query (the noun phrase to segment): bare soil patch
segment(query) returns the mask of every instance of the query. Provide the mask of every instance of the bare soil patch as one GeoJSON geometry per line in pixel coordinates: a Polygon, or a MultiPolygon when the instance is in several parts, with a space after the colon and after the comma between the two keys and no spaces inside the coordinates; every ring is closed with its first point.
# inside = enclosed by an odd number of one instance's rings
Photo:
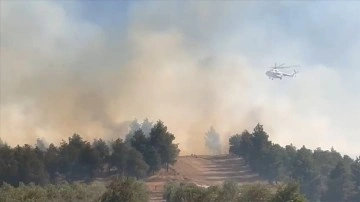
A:
{"type": "Polygon", "coordinates": [[[179,156],[176,164],[169,169],[169,172],[162,170],[157,173],[153,176],[147,179],[146,183],[151,193],[151,201],[161,201],[164,187],[165,184],[170,181],[191,182],[195,183],[200,186],[208,186],[221,184],[225,181],[233,181],[241,184],[258,183],[264,183],[265,181],[260,178],[256,173],[252,172],[243,159],[239,157],[227,155],[210,156],[206,155],[196,156],[198,155],[192,155],[188,156],[179,156]]]}

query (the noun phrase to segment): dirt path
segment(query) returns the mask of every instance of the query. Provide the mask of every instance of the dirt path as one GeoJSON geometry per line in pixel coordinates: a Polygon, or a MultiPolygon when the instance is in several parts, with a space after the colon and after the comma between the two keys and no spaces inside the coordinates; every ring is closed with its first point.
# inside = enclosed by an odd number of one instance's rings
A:
{"type": "Polygon", "coordinates": [[[151,192],[151,201],[162,201],[163,186],[169,181],[175,180],[178,181],[188,181],[204,186],[218,185],[228,180],[243,184],[263,182],[259,176],[251,171],[242,158],[229,156],[230,155],[206,156],[194,156],[182,156],[178,158],[177,163],[173,166],[169,172],[163,171],[148,179],[147,184],[151,192]]]}

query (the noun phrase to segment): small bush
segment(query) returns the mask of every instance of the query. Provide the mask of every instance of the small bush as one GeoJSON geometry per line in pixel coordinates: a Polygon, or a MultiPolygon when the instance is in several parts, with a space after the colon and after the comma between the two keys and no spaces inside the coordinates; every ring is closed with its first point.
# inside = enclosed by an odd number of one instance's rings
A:
{"type": "Polygon", "coordinates": [[[110,184],[107,188],[106,192],[102,195],[100,201],[103,202],[144,202],[148,201],[149,197],[147,196],[149,195],[146,187],[145,184],[137,181],[133,178],[129,177],[123,178],[125,177],[116,177],[110,184]]]}
{"type": "Polygon", "coordinates": [[[304,202],[306,201],[305,197],[301,194],[300,193],[299,185],[294,183],[287,183],[289,184],[278,187],[277,191],[272,200],[272,202],[284,201],[299,202],[304,202]]]}
{"type": "Polygon", "coordinates": [[[172,182],[174,183],[170,183],[165,186],[164,197],[166,201],[177,202],[198,202],[203,201],[206,197],[206,193],[207,189],[200,187],[199,187],[192,183],[176,183],[172,182]]]}
{"type": "Polygon", "coordinates": [[[270,201],[273,196],[273,193],[271,193],[270,187],[262,184],[251,184],[249,185],[243,185],[241,188],[241,193],[239,199],[239,201],[244,202],[254,202],[252,201],[261,202],[266,202],[270,201]]]}

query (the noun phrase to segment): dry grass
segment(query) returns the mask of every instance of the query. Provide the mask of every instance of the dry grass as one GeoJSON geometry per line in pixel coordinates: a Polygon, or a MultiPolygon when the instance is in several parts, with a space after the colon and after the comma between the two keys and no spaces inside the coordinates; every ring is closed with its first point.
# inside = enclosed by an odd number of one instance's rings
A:
{"type": "Polygon", "coordinates": [[[147,179],[146,183],[151,193],[151,197],[152,201],[161,201],[161,198],[163,190],[163,186],[170,181],[183,181],[195,183],[200,186],[208,186],[221,184],[225,181],[234,181],[240,184],[259,183],[266,183],[259,176],[251,171],[242,158],[227,155],[209,156],[204,155],[200,156],[193,155],[191,156],[182,156],[178,157],[177,162],[168,172],[161,170],[153,176],[147,179]]]}

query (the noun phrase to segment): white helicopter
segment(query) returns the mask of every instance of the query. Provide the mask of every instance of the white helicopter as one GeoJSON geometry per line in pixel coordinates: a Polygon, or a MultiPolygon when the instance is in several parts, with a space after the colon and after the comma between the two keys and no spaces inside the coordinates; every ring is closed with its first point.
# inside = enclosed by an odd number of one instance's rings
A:
{"type": "Polygon", "coordinates": [[[278,66],[276,66],[276,62],[274,67],[269,67],[273,69],[266,71],[266,73],[265,73],[269,78],[270,79],[281,79],[285,76],[289,77],[293,77],[298,73],[295,69],[294,72],[292,74],[288,74],[279,70],[280,69],[288,68],[293,67],[299,67],[297,66],[282,66],[285,64],[282,64],[278,66]]]}

